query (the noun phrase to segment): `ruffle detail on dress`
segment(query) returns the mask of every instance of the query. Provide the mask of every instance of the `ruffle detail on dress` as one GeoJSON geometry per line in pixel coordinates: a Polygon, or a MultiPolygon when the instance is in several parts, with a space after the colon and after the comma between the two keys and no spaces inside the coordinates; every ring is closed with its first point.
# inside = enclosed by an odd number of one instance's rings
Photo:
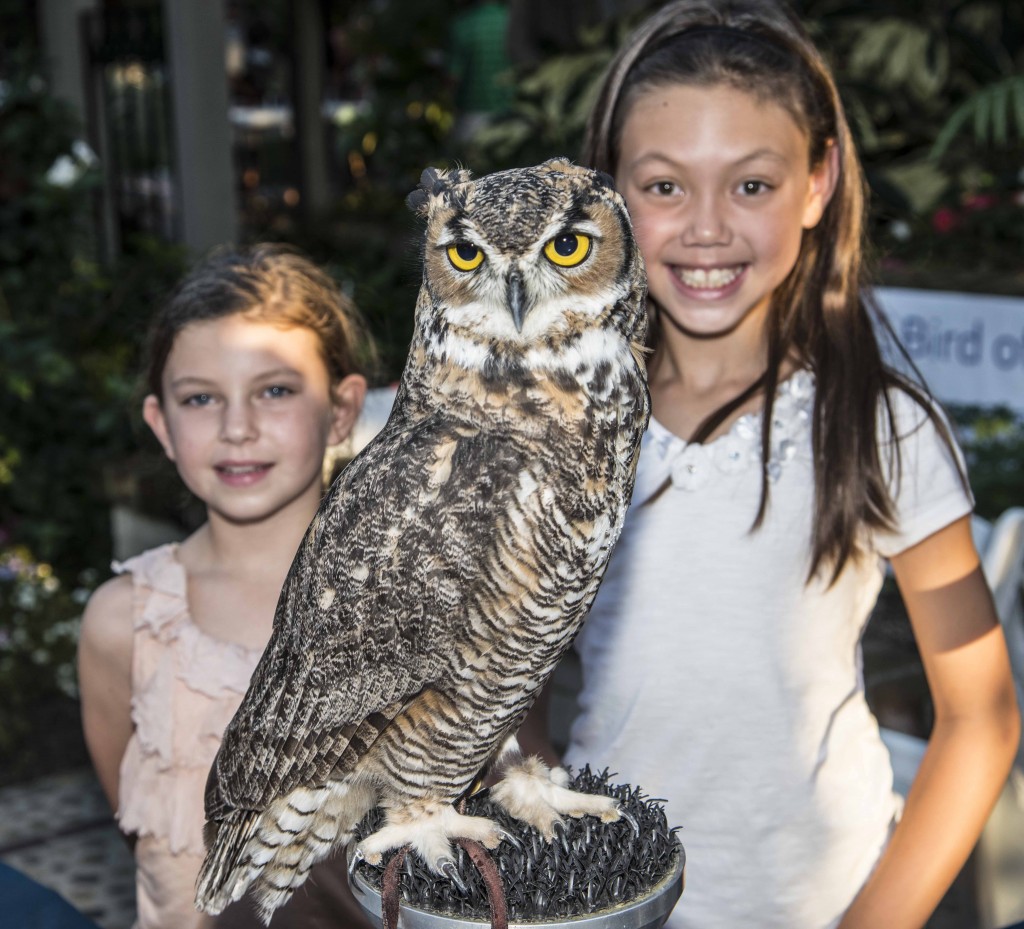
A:
{"type": "Polygon", "coordinates": [[[225,689],[243,696],[256,663],[263,649],[253,649],[210,636],[196,626],[189,612],[187,596],[187,574],[177,555],[178,547],[175,542],[147,551],[124,562],[113,562],[113,570],[117,573],[131,573],[136,587],[137,613],[135,619],[136,632],[146,631],[162,643],[169,644],[177,640],[177,659],[169,672],[177,676],[191,689],[215,698],[220,697],[225,689]]]}
{"type": "Polygon", "coordinates": [[[123,562],[113,562],[112,568],[116,574],[131,573],[137,590],[144,587],[145,599],[135,617],[136,628],[141,624],[149,626],[153,633],[163,638],[174,637],[176,627],[183,620],[188,622],[187,585],[185,570],[177,558],[177,543],[170,543],[142,553],[123,562]]]}
{"type": "Polygon", "coordinates": [[[263,650],[247,648],[238,644],[212,638],[191,622],[180,631],[178,647],[179,659],[178,675],[185,684],[194,691],[219,699],[227,690],[240,700],[247,690],[252,674],[263,650]]]}
{"type": "Polygon", "coordinates": [[[117,816],[121,829],[126,833],[159,838],[166,842],[172,854],[188,853],[201,856],[205,854],[202,830],[204,819],[202,803],[210,766],[177,769],[173,771],[153,762],[139,742],[131,740],[121,764],[121,791],[117,816]]]}
{"type": "Polygon", "coordinates": [[[117,572],[131,572],[135,586],[132,719],[135,728],[121,765],[121,786],[118,816],[124,830],[166,839],[175,855],[183,850],[202,855],[203,797],[207,776],[225,729],[240,704],[262,651],[215,639],[196,626],[188,611],[186,573],[177,556],[177,547],[169,544],[114,566],[117,572]]]}
{"type": "MultiPolygon", "coordinates": [[[[745,413],[737,419],[727,433],[707,443],[690,443],[677,436],[653,419],[645,436],[637,473],[634,503],[639,504],[651,498],[669,481],[675,490],[695,491],[705,486],[717,473],[733,474],[751,467],[761,468],[761,437],[762,413],[745,413]]],[[[814,399],[815,380],[810,372],[800,369],[779,385],[773,407],[770,457],[766,468],[770,483],[778,480],[786,463],[795,456],[800,442],[809,430],[814,399]]]]}

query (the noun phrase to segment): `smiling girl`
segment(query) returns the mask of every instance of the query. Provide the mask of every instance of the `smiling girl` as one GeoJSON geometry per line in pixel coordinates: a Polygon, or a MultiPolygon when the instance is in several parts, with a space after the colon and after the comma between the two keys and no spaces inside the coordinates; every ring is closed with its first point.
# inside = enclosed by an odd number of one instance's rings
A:
{"type": "MultiPolygon", "coordinates": [[[[120,575],[101,586],[87,604],[78,654],[84,733],[101,784],[123,830],[135,843],[138,927],[199,927],[213,922],[194,908],[194,883],[203,857],[204,787],[224,729],[239,704],[269,636],[279,592],[300,541],[321,500],[324,450],[348,436],[367,392],[359,360],[372,350],[357,313],[326,274],[295,252],[265,244],[245,251],[215,253],[185,278],[151,325],[143,416],[190,491],[205,504],[207,521],[182,543],[153,549],[114,567],[120,575]]],[[[274,927],[359,924],[348,905],[342,867],[322,865],[309,881],[310,892],[279,912],[274,927]]],[[[240,904],[228,909],[223,925],[259,924],[240,904]]]]}
{"type": "MultiPolygon", "coordinates": [[[[653,322],[649,368],[653,415],[642,449],[632,509],[579,645],[584,679],[566,761],[608,768],[667,802],[687,852],[687,885],[669,927],[803,929],[922,926],[965,861],[1007,776],[1020,728],[1005,645],[970,534],[971,497],[948,426],[922,386],[890,365],[878,339],[888,334],[862,281],[863,181],[836,87],[825,64],[792,14],[768,0],[679,0],[652,14],[611,64],[589,123],[583,161],[614,176],[627,203],[646,265],[653,322]],[[893,791],[890,759],[865,699],[860,639],[882,583],[884,559],[890,562],[907,608],[931,689],[936,719],[926,754],[904,807],[893,791]]],[[[529,722],[523,742],[543,749],[543,705],[529,722]]]]}

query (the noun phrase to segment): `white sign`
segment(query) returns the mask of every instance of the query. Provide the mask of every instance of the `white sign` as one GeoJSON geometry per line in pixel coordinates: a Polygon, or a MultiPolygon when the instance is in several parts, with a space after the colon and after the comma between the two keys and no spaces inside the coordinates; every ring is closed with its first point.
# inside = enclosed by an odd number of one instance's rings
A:
{"type": "Polygon", "coordinates": [[[879,303],[910,356],[924,377],[933,394],[942,402],[988,406],[1002,405],[1024,414],[1024,298],[895,288],[878,288],[876,292],[879,303]]]}

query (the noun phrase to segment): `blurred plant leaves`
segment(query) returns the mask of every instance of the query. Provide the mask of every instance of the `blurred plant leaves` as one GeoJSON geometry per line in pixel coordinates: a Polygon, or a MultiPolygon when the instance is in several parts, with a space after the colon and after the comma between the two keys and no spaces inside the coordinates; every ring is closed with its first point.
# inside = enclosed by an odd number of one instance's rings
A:
{"type": "Polygon", "coordinates": [[[911,211],[922,214],[934,209],[950,186],[950,179],[947,173],[931,162],[922,160],[917,160],[904,164],[896,164],[887,166],[878,173],[901,193],[911,211]]]}
{"type": "Polygon", "coordinates": [[[980,146],[990,145],[998,147],[1024,142],[1024,73],[1012,75],[978,90],[959,105],[942,127],[931,149],[929,156],[934,163],[940,161],[959,134],[969,126],[972,130],[974,142],[980,146]],[[1014,133],[1009,129],[1012,123],[1014,133]]]}
{"type": "Polygon", "coordinates": [[[27,56],[16,59],[5,73],[0,111],[0,540],[22,545],[69,578],[88,568],[107,569],[111,551],[109,505],[104,473],[111,462],[128,455],[137,444],[130,402],[142,338],[151,311],[185,267],[183,250],[151,240],[133,240],[126,255],[111,268],[100,265],[92,254],[92,195],[99,173],[78,139],[81,131],[70,109],[53,98],[35,63],[27,56]],[[53,165],[64,165],[54,183],[53,165]]]}
{"type": "Polygon", "coordinates": [[[894,17],[888,17],[877,21],[867,21],[862,24],[850,52],[848,63],[852,78],[862,80],[869,78],[882,89],[909,92],[919,100],[929,100],[941,89],[948,77],[950,55],[943,36],[937,35],[925,25],[894,17]]]}

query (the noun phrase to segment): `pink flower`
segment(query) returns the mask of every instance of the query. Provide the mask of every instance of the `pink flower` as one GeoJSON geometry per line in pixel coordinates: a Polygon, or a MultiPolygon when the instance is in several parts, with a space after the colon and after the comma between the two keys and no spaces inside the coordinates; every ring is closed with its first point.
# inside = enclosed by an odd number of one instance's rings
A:
{"type": "Polygon", "coordinates": [[[933,213],[931,221],[932,227],[935,231],[943,234],[951,232],[958,226],[960,221],[959,217],[955,211],[949,207],[940,207],[933,213]]]}
{"type": "Polygon", "coordinates": [[[992,208],[998,204],[998,197],[992,193],[975,193],[965,195],[962,200],[963,206],[970,211],[979,211],[992,208]]]}

